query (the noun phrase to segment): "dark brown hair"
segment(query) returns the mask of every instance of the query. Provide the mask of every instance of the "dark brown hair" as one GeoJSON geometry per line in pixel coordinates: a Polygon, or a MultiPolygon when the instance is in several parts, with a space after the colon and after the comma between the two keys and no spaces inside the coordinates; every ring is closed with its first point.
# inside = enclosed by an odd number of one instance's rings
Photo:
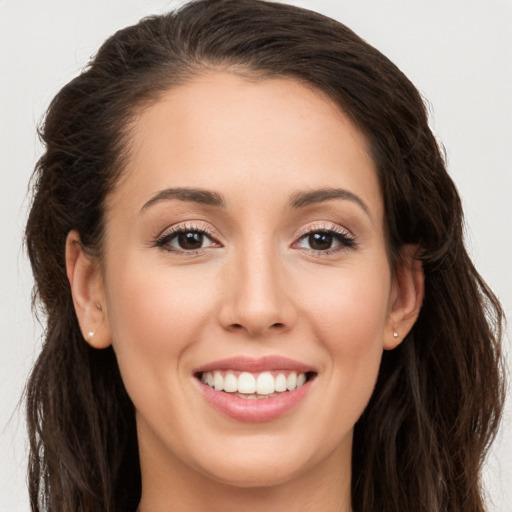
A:
{"type": "Polygon", "coordinates": [[[353,451],[352,505],[355,512],[483,512],[480,482],[481,462],[498,426],[504,393],[500,359],[502,311],[497,300],[475,270],[463,245],[463,222],[460,200],[430,128],[422,98],[406,77],[388,59],[340,23],[316,13],[288,5],[252,0],[199,0],[166,15],[150,17],[117,33],[106,41],[87,68],[60,91],[50,105],[40,133],[46,149],[33,175],[33,202],[26,229],[26,243],[35,278],[35,300],[46,316],[45,342],[26,389],[30,444],[29,483],[32,510],[106,512],[135,510],[140,494],[140,476],[133,404],[126,394],[112,349],[94,350],[83,340],[74,311],[65,266],[65,240],[70,229],[79,231],[84,248],[101,256],[104,200],[115,185],[129,156],[129,128],[139,109],[170,87],[212,69],[231,69],[253,77],[279,76],[293,78],[329,95],[365,134],[378,169],[385,205],[390,260],[393,264],[403,244],[419,244],[424,269],[426,293],[420,316],[411,333],[397,349],[384,353],[376,388],[369,404],[355,428],[353,451]]]}

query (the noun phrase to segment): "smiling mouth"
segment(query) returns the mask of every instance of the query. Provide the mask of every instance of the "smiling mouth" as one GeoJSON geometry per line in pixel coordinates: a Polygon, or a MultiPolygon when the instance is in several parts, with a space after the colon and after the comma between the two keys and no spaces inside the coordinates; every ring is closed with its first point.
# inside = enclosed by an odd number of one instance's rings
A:
{"type": "Polygon", "coordinates": [[[248,399],[266,399],[282,395],[299,388],[316,376],[316,372],[301,372],[286,370],[278,371],[266,371],[255,373],[245,371],[225,370],[214,370],[210,371],[200,372],[195,375],[202,383],[219,392],[224,392],[236,397],[248,399]]]}

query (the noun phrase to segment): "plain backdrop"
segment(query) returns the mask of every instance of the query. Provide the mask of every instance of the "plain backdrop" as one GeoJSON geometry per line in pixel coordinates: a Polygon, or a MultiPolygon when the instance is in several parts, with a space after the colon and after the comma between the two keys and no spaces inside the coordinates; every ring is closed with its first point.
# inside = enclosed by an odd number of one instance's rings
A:
{"type": "MultiPolygon", "coordinates": [[[[432,128],[447,150],[449,170],[458,186],[465,206],[467,227],[467,244],[479,270],[503,302],[508,318],[512,317],[512,39],[512,0],[297,0],[297,5],[316,10],[342,21],[393,60],[417,86],[428,102],[432,128]]],[[[28,372],[39,350],[41,328],[32,318],[30,306],[31,274],[22,246],[22,234],[28,204],[27,185],[33,167],[42,150],[36,135],[36,126],[52,98],[63,85],[77,74],[104,39],[115,31],[149,14],[164,12],[176,6],[178,2],[158,0],[0,0],[0,386],[0,512],[16,512],[29,510],[25,481],[26,463],[26,441],[23,408],[17,408],[28,372]]],[[[488,458],[484,475],[489,497],[489,511],[512,511],[512,412],[509,399],[499,436],[488,458]]],[[[505,341],[510,366],[510,334],[505,341]]]]}

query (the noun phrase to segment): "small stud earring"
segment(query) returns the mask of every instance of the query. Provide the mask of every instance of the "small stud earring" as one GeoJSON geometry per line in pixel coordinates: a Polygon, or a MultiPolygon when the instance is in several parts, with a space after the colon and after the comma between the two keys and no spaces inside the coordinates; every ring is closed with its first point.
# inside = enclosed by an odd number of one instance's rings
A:
{"type": "Polygon", "coordinates": [[[393,333],[393,337],[396,338],[398,338],[399,335],[398,334],[395,330],[393,333]]]}
{"type": "Polygon", "coordinates": [[[92,339],[94,337],[95,333],[95,331],[89,331],[87,334],[87,338],[90,339],[92,339]]]}

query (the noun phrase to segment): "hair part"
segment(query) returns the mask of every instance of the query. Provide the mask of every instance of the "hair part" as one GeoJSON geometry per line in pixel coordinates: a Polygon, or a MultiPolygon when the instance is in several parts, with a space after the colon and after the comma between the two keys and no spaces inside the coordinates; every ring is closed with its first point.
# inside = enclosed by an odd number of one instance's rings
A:
{"type": "Polygon", "coordinates": [[[107,512],[135,509],[140,497],[140,478],[134,408],[124,388],[112,348],[96,351],[83,341],[73,307],[65,263],[65,240],[70,230],[78,230],[84,249],[100,257],[103,244],[105,204],[130,157],[130,135],[141,109],[157,101],[162,93],[212,70],[228,70],[252,79],[272,76],[295,79],[329,96],[365,135],[377,168],[385,205],[386,229],[392,263],[406,243],[420,246],[427,291],[417,325],[398,348],[384,354],[376,387],[368,407],[354,428],[352,502],[354,511],[484,512],[480,482],[482,460],[498,426],[504,395],[500,349],[502,309],[471,263],[464,246],[461,202],[429,125],[426,110],[417,90],[394,64],[342,24],[325,16],[289,5],[253,0],[198,0],[166,15],[150,17],[109,37],[86,69],[59,92],[48,109],[40,134],[46,149],[33,172],[33,201],[26,228],[26,244],[35,277],[34,302],[42,305],[47,321],[44,346],[28,382],[26,399],[30,445],[29,486],[32,510],[107,512]]]}

